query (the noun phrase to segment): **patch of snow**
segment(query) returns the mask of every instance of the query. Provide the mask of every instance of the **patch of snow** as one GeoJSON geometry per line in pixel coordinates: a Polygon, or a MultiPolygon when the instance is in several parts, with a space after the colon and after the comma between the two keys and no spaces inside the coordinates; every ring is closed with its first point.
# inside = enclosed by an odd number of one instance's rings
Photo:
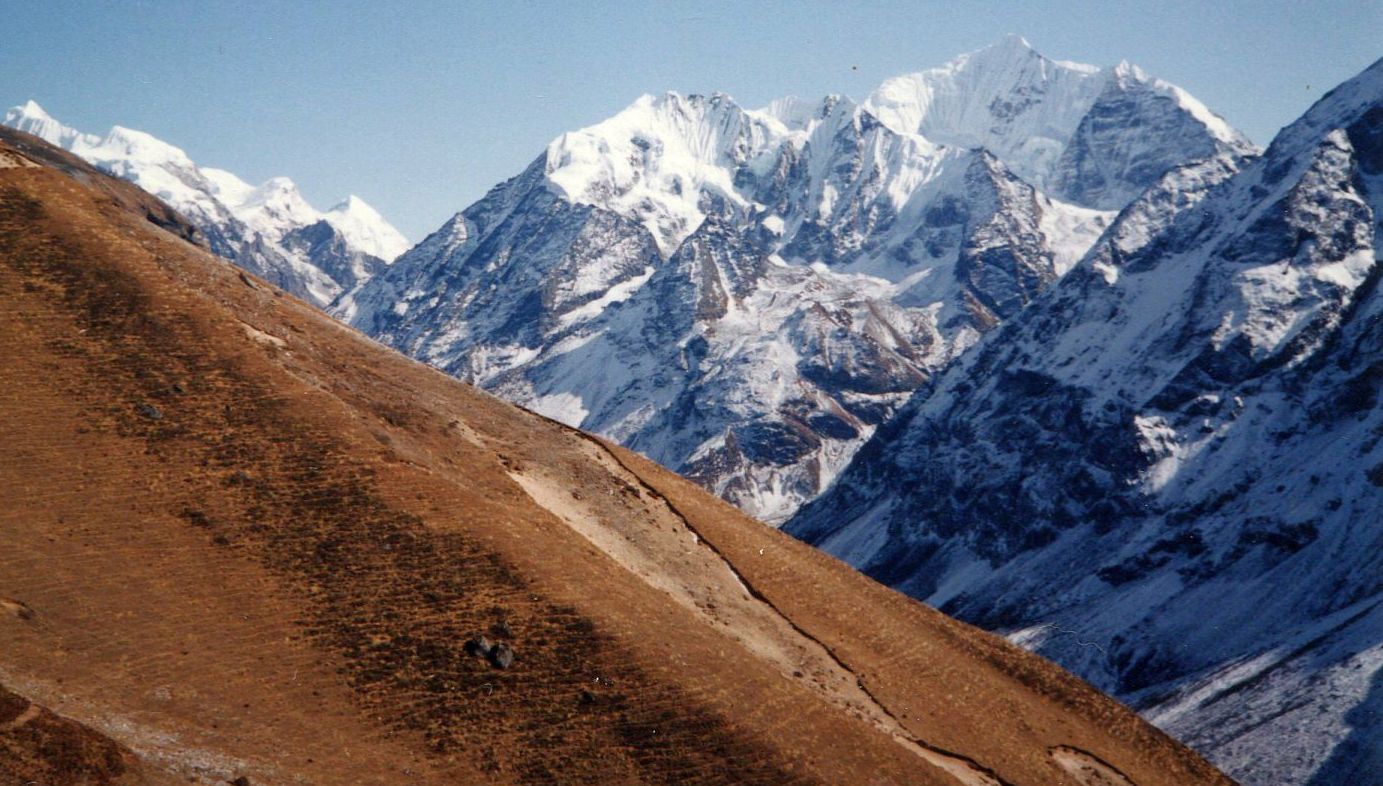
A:
{"type": "Polygon", "coordinates": [[[568,392],[541,396],[534,399],[529,403],[529,408],[540,414],[573,427],[580,427],[589,414],[581,398],[568,392]]]}

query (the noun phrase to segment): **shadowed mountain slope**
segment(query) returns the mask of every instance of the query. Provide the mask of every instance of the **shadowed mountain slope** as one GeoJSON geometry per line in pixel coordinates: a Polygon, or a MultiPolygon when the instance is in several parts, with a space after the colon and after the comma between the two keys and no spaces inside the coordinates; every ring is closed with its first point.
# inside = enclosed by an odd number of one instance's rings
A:
{"type": "Polygon", "coordinates": [[[1383,744],[1378,686],[1383,682],[1383,278],[1383,63],[1382,59],[1327,94],[1279,134],[1262,156],[1237,170],[1216,158],[1173,171],[1124,212],[1079,266],[920,391],[860,454],[835,486],[789,523],[787,530],[948,613],[1005,633],[1122,698],[1250,786],[1383,784],[1383,771],[1366,776],[1383,744]]]}
{"type": "Polygon", "coordinates": [[[43,780],[41,746],[15,741],[15,723],[54,713],[123,771],[78,783],[423,784],[466,783],[1027,784],[1229,784],[1199,757],[1056,666],[874,583],[835,560],[762,525],[637,455],[497,400],[386,349],[145,219],[179,230],[186,225],[95,170],[51,155],[33,139],[9,134],[0,141],[0,464],[0,685],[0,761],[0,772],[43,780]]]}

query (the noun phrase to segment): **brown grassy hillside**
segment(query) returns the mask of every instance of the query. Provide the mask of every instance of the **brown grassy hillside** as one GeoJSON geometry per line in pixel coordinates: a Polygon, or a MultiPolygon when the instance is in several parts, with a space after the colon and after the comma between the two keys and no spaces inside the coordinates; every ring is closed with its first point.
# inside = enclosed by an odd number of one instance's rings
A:
{"type": "Polygon", "coordinates": [[[1015,784],[1228,784],[1204,761],[1055,666],[905,598],[742,514],[640,457],[511,406],[389,351],[188,243],[185,223],[141,194],[8,132],[0,136],[0,685],[0,765],[0,778],[51,782],[43,743],[6,725],[36,712],[90,743],[93,771],[52,783],[442,784],[475,783],[1015,784]],[[466,646],[475,636],[511,648],[513,661],[501,669],[466,646]]]}

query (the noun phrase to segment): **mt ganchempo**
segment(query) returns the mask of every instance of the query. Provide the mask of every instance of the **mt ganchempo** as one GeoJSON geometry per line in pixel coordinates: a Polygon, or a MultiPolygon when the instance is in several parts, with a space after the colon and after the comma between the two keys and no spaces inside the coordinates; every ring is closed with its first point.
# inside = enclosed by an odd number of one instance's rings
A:
{"type": "Polygon", "coordinates": [[[727,96],[645,96],[608,121],[559,137],[521,174],[499,186],[333,307],[341,318],[409,354],[560,421],[608,436],[698,481],[763,520],[780,523],[827,485],[865,440],[932,374],[999,322],[1013,315],[1078,261],[1122,205],[1172,167],[1213,154],[1232,162],[1255,148],[1191,96],[1126,64],[1107,69],[1051,61],[1013,37],[940,68],[889,80],[861,104],[836,95],[817,101],[782,99],[761,110],[745,110],[727,96]]]}

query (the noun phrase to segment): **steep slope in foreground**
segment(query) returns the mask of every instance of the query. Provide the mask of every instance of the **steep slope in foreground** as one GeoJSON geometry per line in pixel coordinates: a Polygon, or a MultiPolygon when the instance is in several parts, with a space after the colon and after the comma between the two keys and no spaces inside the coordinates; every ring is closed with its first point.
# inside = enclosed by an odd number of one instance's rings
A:
{"type": "Polygon", "coordinates": [[[1132,703],[1247,784],[1381,784],[1383,768],[1383,465],[1383,261],[1383,67],[1382,60],[1325,97],[1278,136],[1263,157],[1231,177],[1213,161],[1173,173],[1125,213],[1085,261],[908,405],[886,435],[864,449],[838,485],[791,522],[788,529],[879,578],[962,618],[1003,631],[1132,703]]]}
{"type": "MultiPolygon", "coordinates": [[[[0,685],[131,750],[145,771],[206,782],[353,784],[531,783],[1134,784],[1145,786],[1229,783],[1203,761],[1117,704],[1043,660],[877,585],[842,564],[753,521],[644,459],[489,397],[384,348],[145,221],[101,192],[0,147],[0,382],[0,543],[0,685]],[[512,649],[507,669],[468,653],[467,639],[481,634],[512,649]]],[[[25,758],[6,752],[6,767],[25,767],[25,758]]]]}

